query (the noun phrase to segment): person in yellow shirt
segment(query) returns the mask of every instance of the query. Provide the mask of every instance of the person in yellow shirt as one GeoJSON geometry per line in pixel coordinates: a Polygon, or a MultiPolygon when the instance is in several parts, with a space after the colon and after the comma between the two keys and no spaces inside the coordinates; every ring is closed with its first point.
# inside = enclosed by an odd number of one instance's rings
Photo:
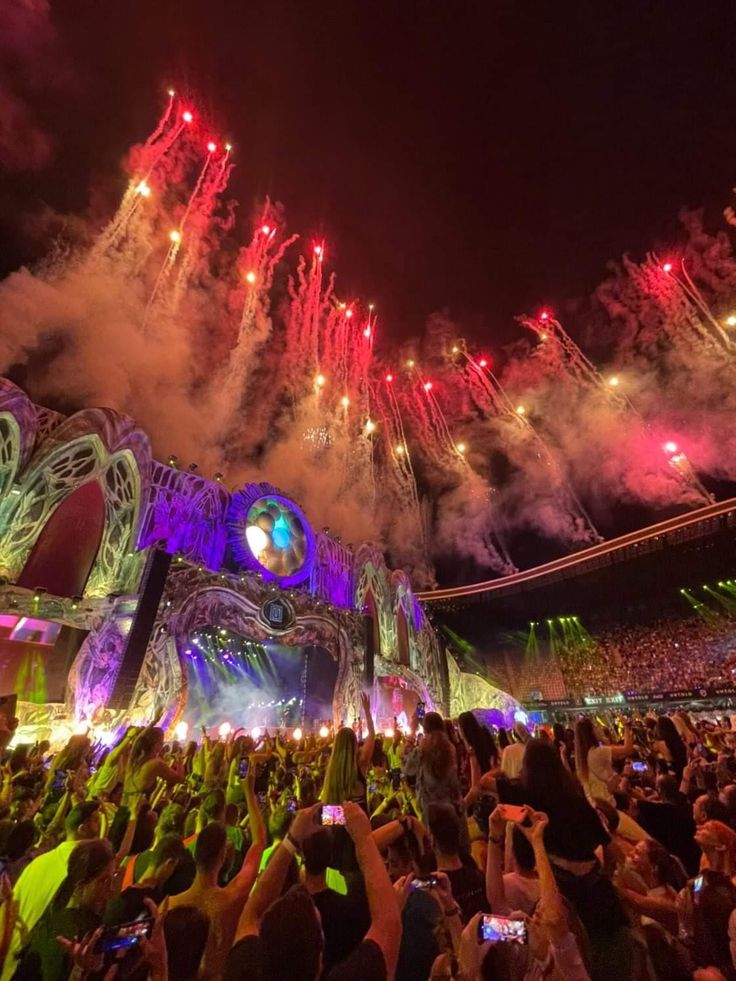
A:
{"type": "Polygon", "coordinates": [[[93,800],[76,804],[70,811],[65,820],[65,840],[49,851],[38,856],[24,869],[13,890],[13,898],[17,908],[17,919],[3,968],[1,981],[10,981],[16,968],[16,958],[23,944],[23,937],[29,933],[44,913],[66,876],[69,856],[80,841],[99,837],[100,823],[99,804],[93,800]]]}

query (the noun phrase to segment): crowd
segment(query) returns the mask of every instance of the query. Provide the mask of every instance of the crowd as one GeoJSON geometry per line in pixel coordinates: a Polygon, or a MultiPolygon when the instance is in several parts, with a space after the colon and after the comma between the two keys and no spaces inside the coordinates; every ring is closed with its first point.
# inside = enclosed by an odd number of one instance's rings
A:
{"type": "Polygon", "coordinates": [[[233,732],[223,739],[206,732],[187,744],[166,741],[160,728],[128,729],[111,749],[94,744],[89,735],[77,734],[53,754],[48,744],[15,744],[12,721],[0,719],[0,864],[0,959],[2,981],[133,978],[137,981],[326,981],[524,979],[528,981],[720,981],[736,981],[736,735],[727,719],[695,719],[683,712],[659,717],[594,719],[586,716],[531,733],[517,721],[512,730],[483,728],[471,712],[449,721],[430,711],[408,731],[375,732],[366,697],[361,720],[326,736],[233,732]]]}
{"type": "Polygon", "coordinates": [[[671,691],[684,688],[690,689],[733,682],[736,663],[736,623],[728,617],[703,618],[695,616],[681,620],[664,620],[645,625],[622,625],[597,633],[589,642],[582,657],[566,652],[560,644],[556,657],[543,656],[537,659],[527,659],[512,691],[517,697],[526,701],[535,692],[548,699],[570,696],[605,695],[629,691],[671,691]]]}

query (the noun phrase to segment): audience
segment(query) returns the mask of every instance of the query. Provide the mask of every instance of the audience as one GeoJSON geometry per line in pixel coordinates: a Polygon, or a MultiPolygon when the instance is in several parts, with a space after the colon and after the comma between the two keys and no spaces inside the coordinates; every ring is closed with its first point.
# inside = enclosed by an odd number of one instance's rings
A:
{"type": "Polygon", "coordinates": [[[563,640],[555,643],[555,657],[545,656],[526,658],[509,673],[508,688],[519,700],[576,698],[595,695],[612,695],[621,692],[663,692],[733,683],[736,678],[736,634],[731,616],[707,618],[695,616],[685,619],[663,620],[644,625],[625,625],[602,631],[566,646],[563,640]]]}
{"type": "Polygon", "coordinates": [[[736,978],[736,739],[727,720],[686,713],[562,719],[551,729],[514,724],[512,733],[486,730],[470,712],[454,722],[429,711],[416,731],[395,730],[377,739],[367,697],[363,702],[366,738],[348,726],[326,736],[265,733],[257,740],[235,733],[182,746],[154,727],[126,730],[110,750],[76,734],[47,761],[50,746],[14,745],[12,721],[3,720],[0,729],[11,734],[3,751],[0,801],[0,958],[2,981],[123,981],[427,981],[440,978],[575,981],[668,981],[736,978]]]}

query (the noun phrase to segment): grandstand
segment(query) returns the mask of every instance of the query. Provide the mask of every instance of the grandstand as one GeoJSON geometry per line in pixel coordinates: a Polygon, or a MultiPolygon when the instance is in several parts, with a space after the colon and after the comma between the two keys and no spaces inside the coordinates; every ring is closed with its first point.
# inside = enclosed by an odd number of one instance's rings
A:
{"type": "Polygon", "coordinates": [[[641,695],[696,689],[729,691],[733,685],[736,656],[736,498],[700,510],[503,579],[424,594],[422,598],[449,636],[449,645],[470,668],[487,673],[521,702],[571,702],[585,698],[641,695]],[[458,650],[452,639],[459,636],[465,642],[458,650]]]}

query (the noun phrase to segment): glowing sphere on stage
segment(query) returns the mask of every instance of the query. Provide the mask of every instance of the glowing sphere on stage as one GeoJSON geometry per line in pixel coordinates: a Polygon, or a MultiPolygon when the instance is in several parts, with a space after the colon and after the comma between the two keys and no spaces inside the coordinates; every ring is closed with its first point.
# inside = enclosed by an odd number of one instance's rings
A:
{"type": "MultiPolygon", "coordinates": [[[[258,496],[242,491],[234,498],[229,522],[230,540],[236,560],[285,586],[293,585],[304,580],[309,575],[314,552],[314,537],[306,518],[296,504],[277,493],[262,493],[258,496]]],[[[267,489],[261,484],[261,492],[267,489]]]]}

